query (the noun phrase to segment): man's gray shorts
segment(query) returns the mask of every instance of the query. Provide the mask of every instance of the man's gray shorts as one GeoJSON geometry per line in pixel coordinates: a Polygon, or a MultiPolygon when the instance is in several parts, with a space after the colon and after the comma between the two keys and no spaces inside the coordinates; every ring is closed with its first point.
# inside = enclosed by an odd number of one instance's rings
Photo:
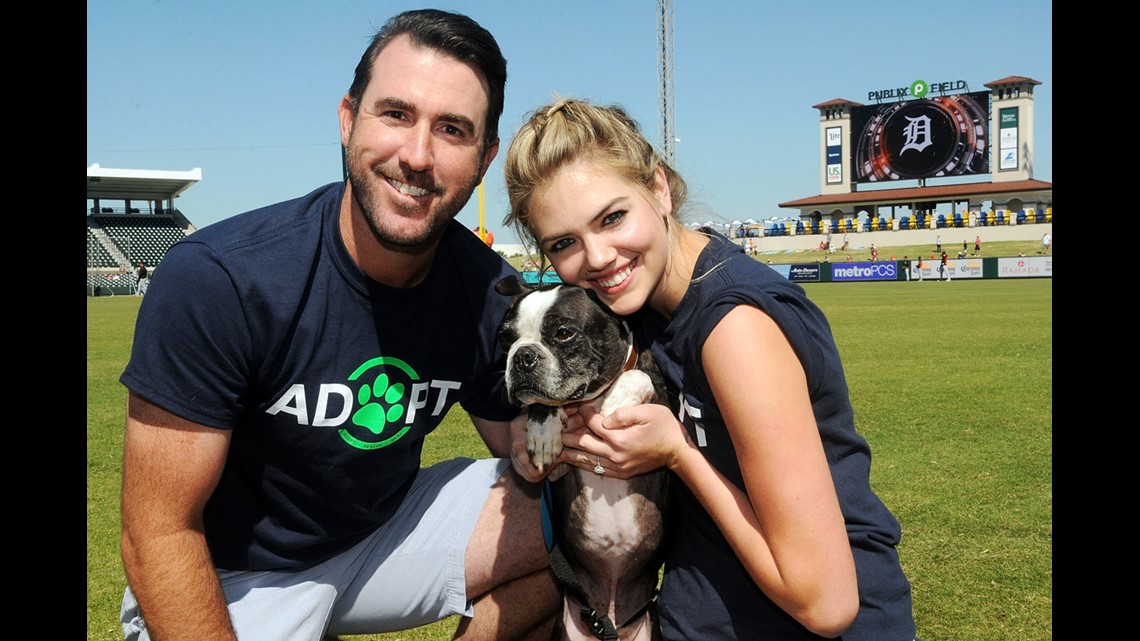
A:
{"type": "MultiPolygon", "coordinates": [[[[491,488],[511,463],[506,459],[455,459],[422,469],[403,504],[390,521],[354,547],[327,562],[298,572],[219,571],[231,617],[241,641],[319,641],[324,635],[381,633],[421,626],[456,614],[470,616],[474,613],[465,590],[465,552],[477,520],[491,488]]],[[[120,616],[126,640],[150,641],[130,588],[126,589],[120,616]]]]}

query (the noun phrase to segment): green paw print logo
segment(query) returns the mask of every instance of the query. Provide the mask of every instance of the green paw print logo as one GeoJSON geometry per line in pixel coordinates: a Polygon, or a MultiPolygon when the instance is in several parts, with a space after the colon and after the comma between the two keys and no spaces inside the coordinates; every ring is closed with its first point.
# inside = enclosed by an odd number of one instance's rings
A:
{"type": "Polygon", "coordinates": [[[397,441],[410,429],[411,425],[406,425],[385,438],[385,432],[398,425],[406,410],[404,403],[407,386],[402,382],[394,381],[389,374],[389,368],[395,368],[404,373],[409,381],[417,381],[420,377],[409,365],[400,359],[389,357],[378,357],[365,362],[349,377],[350,381],[364,380],[357,392],[358,407],[351,417],[352,424],[366,429],[372,437],[384,437],[377,441],[357,438],[346,427],[339,430],[341,438],[354,447],[367,450],[383,448],[397,441]],[[377,373],[374,368],[380,368],[377,373]]]}

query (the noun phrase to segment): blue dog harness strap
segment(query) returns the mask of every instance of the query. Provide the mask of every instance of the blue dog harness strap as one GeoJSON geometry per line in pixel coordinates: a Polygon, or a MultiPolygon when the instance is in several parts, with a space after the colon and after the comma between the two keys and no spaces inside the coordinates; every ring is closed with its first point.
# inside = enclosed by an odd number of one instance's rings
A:
{"type": "Polygon", "coordinates": [[[548,479],[543,481],[541,505],[541,519],[545,543],[548,554],[555,546],[552,517],[553,511],[551,489],[551,484],[548,479]]]}

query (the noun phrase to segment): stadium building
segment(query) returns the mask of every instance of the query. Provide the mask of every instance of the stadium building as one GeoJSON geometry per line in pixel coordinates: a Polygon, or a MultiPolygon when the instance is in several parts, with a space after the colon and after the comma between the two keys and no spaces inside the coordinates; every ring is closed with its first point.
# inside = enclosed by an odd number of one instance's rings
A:
{"type": "Polygon", "coordinates": [[[193,224],[175,205],[175,199],[202,179],[200,167],[185,171],[170,171],[103,168],[98,164],[92,164],[87,170],[87,295],[92,296],[136,293],[137,285],[135,271],[140,261],[151,271],[160,263],[166,252],[173,244],[195,230],[193,224]]]}
{"type": "Polygon", "coordinates": [[[1052,184],[1032,178],[1035,158],[1033,88],[1042,83],[1029,77],[1011,76],[984,84],[988,91],[969,92],[967,82],[959,80],[934,83],[918,80],[905,87],[868,91],[869,106],[845,99],[834,99],[812,106],[820,112],[820,194],[780,203],[778,207],[799,210],[798,220],[792,228],[768,226],[764,235],[814,234],[1052,223],[1052,184]]]}

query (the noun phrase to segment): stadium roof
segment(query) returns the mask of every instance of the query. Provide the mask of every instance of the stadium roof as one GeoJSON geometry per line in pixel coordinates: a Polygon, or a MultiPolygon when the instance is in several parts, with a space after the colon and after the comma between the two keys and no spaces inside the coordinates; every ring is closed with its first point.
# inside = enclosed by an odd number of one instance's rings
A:
{"type": "Polygon", "coordinates": [[[144,201],[151,200],[161,203],[165,201],[170,201],[201,180],[201,169],[197,168],[187,171],[142,170],[105,168],[93,163],[87,170],[87,199],[144,201]]]}
{"type": "Polygon", "coordinates": [[[1052,201],[1052,183],[1031,179],[1018,181],[977,183],[875,190],[825,195],[818,195],[780,203],[780,208],[813,208],[855,206],[868,204],[889,205],[907,205],[918,202],[965,200],[996,200],[1002,197],[1036,201],[1052,201]]]}

